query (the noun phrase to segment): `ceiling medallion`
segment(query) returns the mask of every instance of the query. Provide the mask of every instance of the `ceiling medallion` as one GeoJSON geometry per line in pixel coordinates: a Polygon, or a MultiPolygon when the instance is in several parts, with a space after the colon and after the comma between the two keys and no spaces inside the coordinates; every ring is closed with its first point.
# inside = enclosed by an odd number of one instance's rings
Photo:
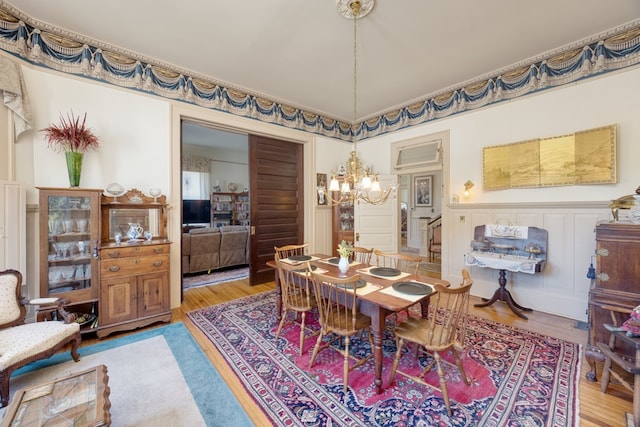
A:
{"type": "Polygon", "coordinates": [[[372,9],[374,5],[374,0],[337,0],[337,8],[340,14],[344,17],[350,20],[354,18],[353,6],[351,5],[354,3],[358,3],[359,5],[356,9],[356,18],[360,19],[368,14],[372,9]]]}

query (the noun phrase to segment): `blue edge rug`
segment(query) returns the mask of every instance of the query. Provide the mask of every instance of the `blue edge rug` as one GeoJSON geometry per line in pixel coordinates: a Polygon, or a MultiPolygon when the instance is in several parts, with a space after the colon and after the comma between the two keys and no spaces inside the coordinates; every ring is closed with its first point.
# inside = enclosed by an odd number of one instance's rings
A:
{"type": "MultiPolygon", "coordinates": [[[[158,336],[163,336],[168,344],[180,368],[203,418],[208,426],[232,425],[237,426],[250,426],[254,425],[238,401],[192,336],[183,324],[179,322],[120,338],[114,339],[86,347],[80,347],[80,357],[96,353],[158,336]]],[[[65,351],[45,360],[34,362],[15,371],[12,376],[15,376],[71,360],[69,352],[65,351]]]]}

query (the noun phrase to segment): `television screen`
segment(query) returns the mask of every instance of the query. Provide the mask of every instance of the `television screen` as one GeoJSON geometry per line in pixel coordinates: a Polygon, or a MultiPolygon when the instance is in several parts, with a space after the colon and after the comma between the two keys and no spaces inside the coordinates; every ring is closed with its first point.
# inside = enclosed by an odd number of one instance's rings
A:
{"type": "Polygon", "coordinates": [[[210,224],[210,211],[211,207],[210,200],[183,200],[183,209],[182,214],[183,220],[183,224],[210,224]]]}

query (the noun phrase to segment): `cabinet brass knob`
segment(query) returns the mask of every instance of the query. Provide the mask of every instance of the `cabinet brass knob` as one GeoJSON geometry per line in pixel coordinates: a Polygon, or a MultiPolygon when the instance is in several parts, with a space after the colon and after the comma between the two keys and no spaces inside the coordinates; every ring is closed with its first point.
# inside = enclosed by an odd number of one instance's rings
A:
{"type": "Polygon", "coordinates": [[[597,250],[597,255],[606,257],[609,256],[609,252],[608,249],[604,248],[601,248],[597,250]]]}
{"type": "Polygon", "coordinates": [[[111,266],[110,268],[109,266],[109,271],[114,272],[116,272],[120,270],[120,267],[118,266],[111,266]]]}
{"type": "Polygon", "coordinates": [[[610,277],[609,277],[607,273],[600,273],[595,276],[599,279],[599,280],[604,282],[608,281],[610,277]]]}
{"type": "Polygon", "coordinates": [[[154,253],[161,253],[163,252],[163,248],[154,248],[154,253]]]}
{"type": "Polygon", "coordinates": [[[158,267],[162,266],[163,262],[161,261],[155,261],[154,263],[153,261],[153,265],[154,267],[158,267]]]}
{"type": "Polygon", "coordinates": [[[140,263],[140,259],[134,259],[133,262],[134,264],[138,264],[140,263]]]}
{"type": "Polygon", "coordinates": [[[114,258],[120,257],[119,256],[119,251],[111,251],[113,252],[108,252],[109,257],[114,258]]]}

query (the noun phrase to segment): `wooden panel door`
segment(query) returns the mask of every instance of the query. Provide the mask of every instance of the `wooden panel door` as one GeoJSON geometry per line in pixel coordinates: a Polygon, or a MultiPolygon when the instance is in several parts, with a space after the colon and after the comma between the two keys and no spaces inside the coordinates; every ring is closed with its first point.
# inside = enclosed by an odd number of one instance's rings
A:
{"type": "Polygon", "coordinates": [[[265,264],[274,257],[274,246],[304,243],[303,168],[303,145],[260,136],[249,135],[249,158],[251,211],[250,276],[250,283],[255,284],[274,280],[274,270],[265,264]]]}
{"type": "Polygon", "coordinates": [[[139,294],[138,297],[138,316],[141,317],[163,313],[169,310],[168,279],[168,274],[166,270],[162,272],[145,274],[137,277],[138,285],[137,290],[139,294]]]}
{"type": "Polygon", "coordinates": [[[137,317],[137,307],[136,303],[137,293],[136,276],[122,276],[102,280],[100,292],[100,325],[102,326],[114,324],[120,322],[132,320],[137,317]]]}

